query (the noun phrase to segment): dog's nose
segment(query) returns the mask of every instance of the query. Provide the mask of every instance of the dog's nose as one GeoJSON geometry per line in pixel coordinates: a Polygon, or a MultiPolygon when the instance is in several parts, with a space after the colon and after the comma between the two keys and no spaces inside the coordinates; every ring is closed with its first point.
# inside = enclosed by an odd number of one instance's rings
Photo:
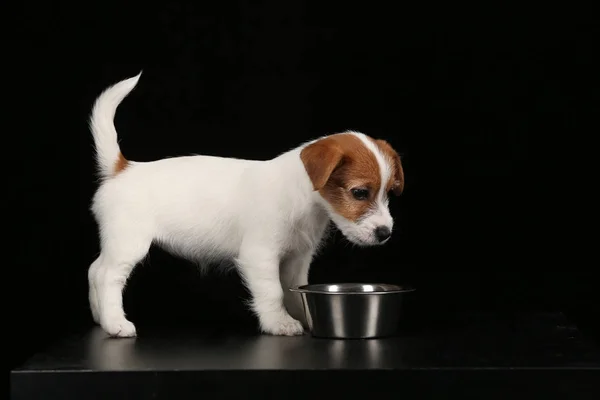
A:
{"type": "Polygon", "coordinates": [[[381,242],[385,241],[387,239],[391,236],[391,231],[388,227],[384,226],[380,226],[375,229],[375,235],[378,241],[381,242]]]}

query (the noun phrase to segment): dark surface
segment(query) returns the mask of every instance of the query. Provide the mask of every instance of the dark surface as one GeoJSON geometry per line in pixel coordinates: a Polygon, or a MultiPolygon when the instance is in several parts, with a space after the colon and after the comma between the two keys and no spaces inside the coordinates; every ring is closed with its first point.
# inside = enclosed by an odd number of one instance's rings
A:
{"type": "Polygon", "coordinates": [[[394,338],[366,340],[332,340],[304,337],[276,337],[216,330],[212,332],[177,331],[169,333],[146,329],[136,339],[109,339],[98,327],[74,337],[35,356],[11,375],[13,398],[83,398],[119,398],[127,393],[154,398],[176,398],[184,393],[231,395],[250,396],[254,389],[264,397],[273,388],[281,398],[299,397],[318,385],[323,391],[376,393],[395,392],[402,381],[404,391],[415,390],[432,394],[441,393],[482,394],[493,397],[505,390],[512,393],[516,390],[539,395],[546,393],[569,393],[569,398],[591,398],[599,394],[597,382],[600,377],[600,351],[559,313],[495,316],[480,314],[455,315],[418,325],[414,322],[394,338]],[[281,389],[289,391],[282,397],[281,389]]]}

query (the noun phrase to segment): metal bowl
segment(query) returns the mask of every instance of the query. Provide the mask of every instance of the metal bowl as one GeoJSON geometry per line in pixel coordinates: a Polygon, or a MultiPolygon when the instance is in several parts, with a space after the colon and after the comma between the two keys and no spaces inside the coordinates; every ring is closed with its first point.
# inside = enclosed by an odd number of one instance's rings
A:
{"type": "Polygon", "coordinates": [[[340,284],[314,284],[291,288],[290,291],[300,293],[306,318],[311,334],[316,337],[347,339],[361,339],[381,337],[394,335],[397,331],[402,313],[404,296],[415,289],[388,284],[342,283],[340,284]]]}

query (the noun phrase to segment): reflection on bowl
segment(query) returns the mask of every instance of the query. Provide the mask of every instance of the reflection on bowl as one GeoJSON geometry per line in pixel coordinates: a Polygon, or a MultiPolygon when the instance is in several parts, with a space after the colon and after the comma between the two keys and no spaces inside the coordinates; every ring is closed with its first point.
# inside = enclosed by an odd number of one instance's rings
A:
{"type": "Polygon", "coordinates": [[[306,285],[289,289],[301,295],[305,314],[312,335],[316,337],[341,338],[345,339],[358,338],[371,338],[389,336],[395,334],[398,328],[402,313],[403,300],[407,294],[415,290],[411,288],[388,284],[372,283],[340,283],[336,284],[320,284],[306,285]]]}

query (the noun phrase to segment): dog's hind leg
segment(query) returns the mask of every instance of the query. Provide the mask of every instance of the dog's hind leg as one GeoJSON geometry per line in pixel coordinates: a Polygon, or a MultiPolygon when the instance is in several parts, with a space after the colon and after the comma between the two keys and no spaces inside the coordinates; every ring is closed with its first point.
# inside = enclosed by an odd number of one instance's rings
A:
{"type": "Polygon", "coordinates": [[[98,272],[98,268],[100,264],[100,257],[98,257],[91,265],[88,270],[89,299],[89,304],[93,319],[95,323],[100,324],[99,309],[99,302],[97,294],[97,280],[96,276],[98,272]]]}
{"type": "Polygon", "coordinates": [[[123,292],[127,281],[135,266],[147,255],[153,238],[144,230],[140,229],[140,226],[130,225],[129,229],[127,225],[120,224],[116,226],[113,223],[110,227],[110,232],[105,231],[101,255],[97,260],[98,264],[95,268],[95,276],[92,280],[95,285],[98,302],[97,310],[100,324],[109,335],[119,337],[131,337],[136,335],[136,330],[134,324],[127,320],[123,307],[123,292]]]}

